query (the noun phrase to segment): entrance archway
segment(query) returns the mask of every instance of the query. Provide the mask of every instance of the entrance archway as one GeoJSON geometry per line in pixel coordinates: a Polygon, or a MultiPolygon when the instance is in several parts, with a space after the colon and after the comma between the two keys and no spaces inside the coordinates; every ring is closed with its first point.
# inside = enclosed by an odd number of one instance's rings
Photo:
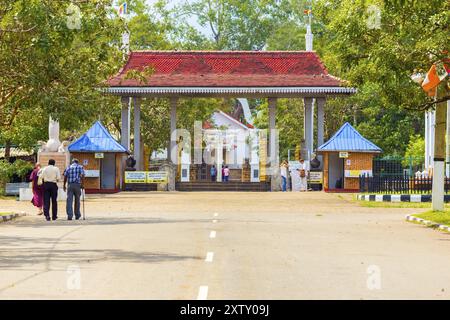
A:
{"type": "MultiPolygon", "coordinates": [[[[130,53],[128,60],[119,73],[108,81],[107,93],[121,97],[122,105],[122,124],[121,141],[123,146],[130,150],[130,106],[134,105],[134,137],[140,137],[140,98],[169,98],[171,102],[171,124],[170,129],[172,133],[176,131],[176,111],[179,98],[217,97],[238,98],[268,98],[269,133],[276,129],[276,107],[278,98],[289,98],[304,99],[304,138],[308,155],[312,154],[315,146],[321,145],[324,141],[324,106],[328,97],[354,94],[356,90],[345,86],[343,81],[329,74],[317,54],[309,51],[140,51],[130,53]],[[154,71],[143,82],[126,76],[131,71],[143,71],[150,67],[154,71]],[[317,142],[314,141],[314,119],[315,109],[317,109],[317,142]]],[[[142,168],[140,142],[135,140],[134,153],[138,168],[142,168]]],[[[280,185],[276,175],[271,178],[271,190],[278,190],[280,185]]],[[[275,146],[275,134],[269,134],[268,147],[275,146]]],[[[277,172],[279,163],[272,161],[271,166],[272,172],[277,172]]],[[[176,141],[171,139],[170,150],[177,150],[176,141]]],[[[174,181],[169,189],[174,190],[174,181]]]]}

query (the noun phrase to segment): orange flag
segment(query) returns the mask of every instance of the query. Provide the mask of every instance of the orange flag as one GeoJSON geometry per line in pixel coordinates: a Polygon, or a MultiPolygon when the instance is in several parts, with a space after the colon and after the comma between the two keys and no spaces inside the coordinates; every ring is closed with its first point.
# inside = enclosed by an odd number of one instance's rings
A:
{"type": "Polygon", "coordinates": [[[435,96],[437,87],[442,80],[447,76],[447,72],[442,64],[437,65],[433,64],[427,74],[423,82],[422,83],[422,87],[424,91],[426,91],[429,96],[435,96]]]}
{"type": "Polygon", "coordinates": [[[422,87],[424,91],[426,91],[429,96],[434,96],[435,94],[435,90],[432,90],[437,87],[440,82],[440,80],[437,74],[436,70],[436,66],[433,64],[427,74],[422,84],[422,87]]]}

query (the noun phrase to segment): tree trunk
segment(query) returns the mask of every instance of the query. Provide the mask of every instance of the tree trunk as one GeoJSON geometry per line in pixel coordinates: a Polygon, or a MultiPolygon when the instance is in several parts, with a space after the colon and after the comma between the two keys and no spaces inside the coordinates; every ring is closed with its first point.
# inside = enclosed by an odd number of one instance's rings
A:
{"type": "Polygon", "coordinates": [[[5,160],[9,162],[11,155],[11,141],[9,140],[7,140],[5,144],[5,160]]]}
{"type": "MultiPolygon", "coordinates": [[[[446,145],[445,144],[447,110],[447,102],[441,102],[436,105],[436,113],[434,159],[433,178],[432,197],[432,208],[436,211],[444,211],[444,186],[446,145]]],[[[437,99],[444,97],[447,91],[445,82],[442,82],[438,89],[437,99]]]]}

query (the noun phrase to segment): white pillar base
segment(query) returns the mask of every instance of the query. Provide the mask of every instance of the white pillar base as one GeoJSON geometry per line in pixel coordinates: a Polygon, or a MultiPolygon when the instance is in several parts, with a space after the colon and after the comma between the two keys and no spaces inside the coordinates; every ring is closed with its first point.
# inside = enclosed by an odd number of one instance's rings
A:
{"type": "Polygon", "coordinates": [[[432,191],[432,209],[435,211],[444,211],[444,179],[445,161],[438,161],[434,160],[433,180],[432,191]]]}
{"type": "Polygon", "coordinates": [[[260,164],[251,164],[251,174],[250,181],[253,182],[260,182],[259,165],[260,164]],[[254,173],[257,172],[257,174],[254,173]]]}

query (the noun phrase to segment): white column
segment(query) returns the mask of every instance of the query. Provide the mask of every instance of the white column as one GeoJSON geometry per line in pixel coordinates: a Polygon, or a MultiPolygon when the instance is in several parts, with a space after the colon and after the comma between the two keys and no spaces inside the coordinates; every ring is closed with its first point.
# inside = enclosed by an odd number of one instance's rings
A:
{"type": "Polygon", "coordinates": [[[217,182],[222,182],[222,175],[223,155],[223,138],[222,133],[219,129],[217,132],[216,139],[217,139],[215,144],[216,150],[215,150],[217,165],[216,163],[217,175],[217,182]]]}
{"type": "Polygon", "coordinates": [[[176,114],[178,99],[176,98],[171,98],[170,101],[171,110],[170,117],[170,134],[171,132],[170,141],[170,147],[168,153],[169,158],[172,163],[177,163],[178,161],[178,156],[176,138],[175,136],[177,120],[177,114],[176,114]]]}
{"type": "Polygon", "coordinates": [[[313,98],[304,98],[304,138],[306,146],[306,148],[308,152],[308,158],[305,160],[311,160],[311,154],[313,151],[313,121],[314,119],[313,114],[314,116],[313,107],[313,98]]]}
{"type": "Polygon", "coordinates": [[[258,134],[256,129],[252,129],[250,133],[251,139],[251,144],[250,148],[251,158],[250,164],[251,168],[251,182],[260,182],[259,165],[259,143],[258,134]],[[255,171],[255,169],[258,173],[257,177],[254,176],[255,171]]]}
{"type": "Polygon", "coordinates": [[[122,104],[121,119],[121,144],[128,150],[130,150],[130,97],[122,97],[121,100],[122,104]]]}
{"type": "Polygon", "coordinates": [[[309,23],[307,26],[307,31],[305,35],[306,52],[307,51],[313,51],[313,35],[311,31],[311,27],[309,23]]]}
{"type": "Polygon", "coordinates": [[[281,191],[281,178],[279,170],[279,155],[277,135],[276,128],[276,116],[277,98],[268,98],[269,112],[269,146],[270,164],[271,186],[271,191],[281,191]]]}
{"type": "Polygon", "coordinates": [[[275,144],[275,137],[272,133],[276,128],[276,106],[277,102],[276,98],[269,98],[268,102],[269,106],[268,114],[269,116],[269,136],[270,134],[269,143],[269,153],[274,160],[273,156],[272,149],[275,144]]]}
{"type": "Polygon", "coordinates": [[[317,116],[318,128],[317,126],[318,135],[317,139],[318,139],[317,147],[321,146],[324,142],[324,109],[326,101],[326,99],[324,98],[317,98],[317,116]]]}
{"type": "Polygon", "coordinates": [[[444,181],[445,168],[444,161],[437,161],[437,158],[433,166],[433,173],[432,196],[432,206],[433,210],[444,211],[444,201],[443,203],[444,195],[444,181]]]}
{"type": "Polygon", "coordinates": [[[140,105],[141,103],[140,98],[135,97],[133,98],[134,110],[134,157],[136,161],[136,169],[139,171],[143,170],[143,165],[141,157],[141,132],[140,128],[141,112],[140,105]]]}

